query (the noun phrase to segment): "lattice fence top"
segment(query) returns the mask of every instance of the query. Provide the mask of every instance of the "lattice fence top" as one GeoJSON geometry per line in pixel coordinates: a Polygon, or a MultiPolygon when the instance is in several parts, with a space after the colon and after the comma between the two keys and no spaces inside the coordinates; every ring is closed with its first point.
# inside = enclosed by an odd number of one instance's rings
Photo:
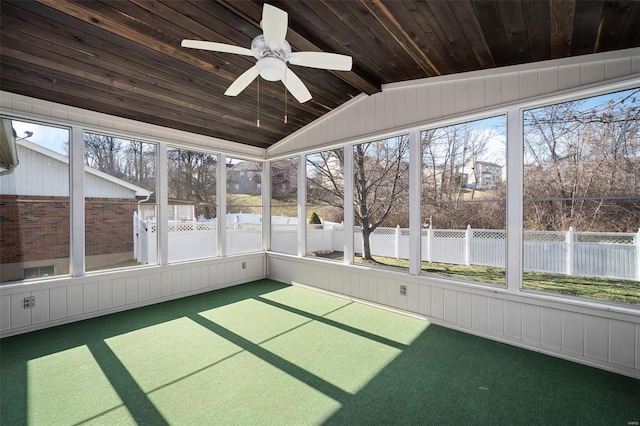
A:
{"type": "Polygon", "coordinates": [[[225,226],[227,230],[251,231],[261,231],[262,227],[262,225],[260,224],[244,223],[229,223],[225,226]]]}
{"type": "Polygon", "coordinates": [[[537,231],[524,231],[524,240],[527,241],[550,242],[565,242],[565,232],[537,231]]]}
{"type": "Polygon", "coordinates": [[[196,228],[197,230],[208,231],[215,231],[217,228],[217,223],[215,222],[199,222],[197,223],[196,224],[196,228]]]}
{"type": "Polygon", "coordinates": [[[195,228],[194,223],[188,223],[184,222],[186,223],[170,223],[168,227],[168,231],[171,232],[182,232],[193,231],[195,228]]]}
{"type": "Polygon", "coordinates": [[[373,234],[376,235],[395,235],[396,233],[396,229],[394,228],[377,228],[374,232],[373,234]]]}
{"type": "Polygon", "coordinates": [[[603,234],[581,233],[575,233],[575,241],[578,243],[592,243],[609,244],[634,245],[634,234],[624,234],[620,235],[610,234],[603,234]]]}
{"type": "Polygon", "coordinates": [[[485,239],[502,240],[506,239],[506,231],[502,230],[472,230],[472,238],[481,239],[485,239]]]}
{"type": "Polygon", "coordinates": [[[434,238],[443,238],[458,239],[462,239],[466,238],[466,231],[458,230],[434,230],[433,233],[434,238]]]}

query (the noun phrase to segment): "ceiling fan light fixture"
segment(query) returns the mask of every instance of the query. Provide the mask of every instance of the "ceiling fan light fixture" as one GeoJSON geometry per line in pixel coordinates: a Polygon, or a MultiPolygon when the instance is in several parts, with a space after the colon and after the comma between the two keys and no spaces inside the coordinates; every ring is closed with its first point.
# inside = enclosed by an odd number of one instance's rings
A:
{"type": "Polygon", "coordinates": [[[284,76],[286,71],[286,65],[284,61],[278,58],[274,57],[265,57],[258,60],[256,64],[260,76],[264,79],[268,81],[277,81],[281,80],[284,76]]]}

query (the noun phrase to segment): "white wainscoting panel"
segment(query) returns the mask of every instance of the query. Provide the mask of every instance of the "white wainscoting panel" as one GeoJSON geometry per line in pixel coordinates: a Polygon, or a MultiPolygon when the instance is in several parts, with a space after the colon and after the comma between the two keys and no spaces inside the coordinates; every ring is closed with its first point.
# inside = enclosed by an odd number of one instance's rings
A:
{"type": "Polygon", "coordinates": [[[8,336],[155,303],[265,278],[265,254],[261,252],[251,254],[161,266],[102,272],[75,278],[58,277],[54,279],[2,285],[0,289],[0,337],[8,336]],[[24,297],[35,297],[35,308],[24,309],[24,297]],[[243,262],[247,268],[242,268],[243,262]]]}
{"type": "Polygon", "coordinates": [[[414,276],[386,270],[275,253],[267,253],[268,277],[284,283],[301,284],[418,315],[437,324],[622,374],[640,379],[640,309],[585,300],[570,299],[533,292],[514,292],[501,287],[452,281],[433,276],[414,276]],[[400,295],[400,285],[406,285],[406,296],[400,295]]]}

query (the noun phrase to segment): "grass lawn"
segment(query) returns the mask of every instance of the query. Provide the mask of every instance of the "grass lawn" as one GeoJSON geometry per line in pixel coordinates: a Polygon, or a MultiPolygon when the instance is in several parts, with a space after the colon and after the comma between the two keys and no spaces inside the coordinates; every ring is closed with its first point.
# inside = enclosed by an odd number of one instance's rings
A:
{"type": "MultiPolygon", "coordinates": [[[[602,278],[524,271],[523,276],[523,289],[542,291],[636,305],[640,305],[640,281],[602,278]]],[[[426,273],[446,276],[452,278],[505,286],[505,268],[478,266],[471,266],[426,262],[422,262],[422,270],[426,273]]],[[[401,269],[408,269],[408,260],[374,256],[374,261],[363,261],[361,257],[355,257],[355,264],[368,264],[384,268],[401,269]]],[[[315,256],[339,260],[343,260],[343,253],[338,252],[316,254],[315,256]]]]}

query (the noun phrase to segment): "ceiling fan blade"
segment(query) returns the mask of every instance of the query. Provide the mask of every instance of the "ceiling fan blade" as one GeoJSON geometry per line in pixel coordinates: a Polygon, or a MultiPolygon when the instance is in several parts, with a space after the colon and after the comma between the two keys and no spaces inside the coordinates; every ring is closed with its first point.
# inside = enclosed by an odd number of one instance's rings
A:
{"type": "Polygon", "coordinates": [[[298,102],[303,103],[311,99],[312,97],[310,93],[302,81],[294,72],[287,68],[285,76],[282,80],[283,83],[289,92],[295,97],[298,102]]]}
{"type": "Polygon", "coordinates": [[[246,71],[235,80],[229,87],[224,94],[228,96],[236,96],[246,88],[259,74],[258,69],[254,66],[246,71]]]}
{"type": "Polygon", "coordinates": [[[288,15],[285,11],[265,3],[263,7],[263,13],[261,25],[267,46],[274,51],[279,49],[284,43],[287,31],[288,21],[288,15]]]}
{"type": "Polygon", "coordinates": [[[181,46],[183,47],[206,50],[225,53],[230,53],[250,56],[254,56],[254,52],[249,49],[237,46],[221,43],[207,41],[193,40],[186,40],[186,39],[182,41],[181,46]]]}
{"type": "Polygon", "coordinates": [[[337,54],[333,53],[317,52],[297,52],[290,55],[289,62],[295,65],[329,70],[350,71],[352,67],[352,60],[351,56],[337,54]]]}

